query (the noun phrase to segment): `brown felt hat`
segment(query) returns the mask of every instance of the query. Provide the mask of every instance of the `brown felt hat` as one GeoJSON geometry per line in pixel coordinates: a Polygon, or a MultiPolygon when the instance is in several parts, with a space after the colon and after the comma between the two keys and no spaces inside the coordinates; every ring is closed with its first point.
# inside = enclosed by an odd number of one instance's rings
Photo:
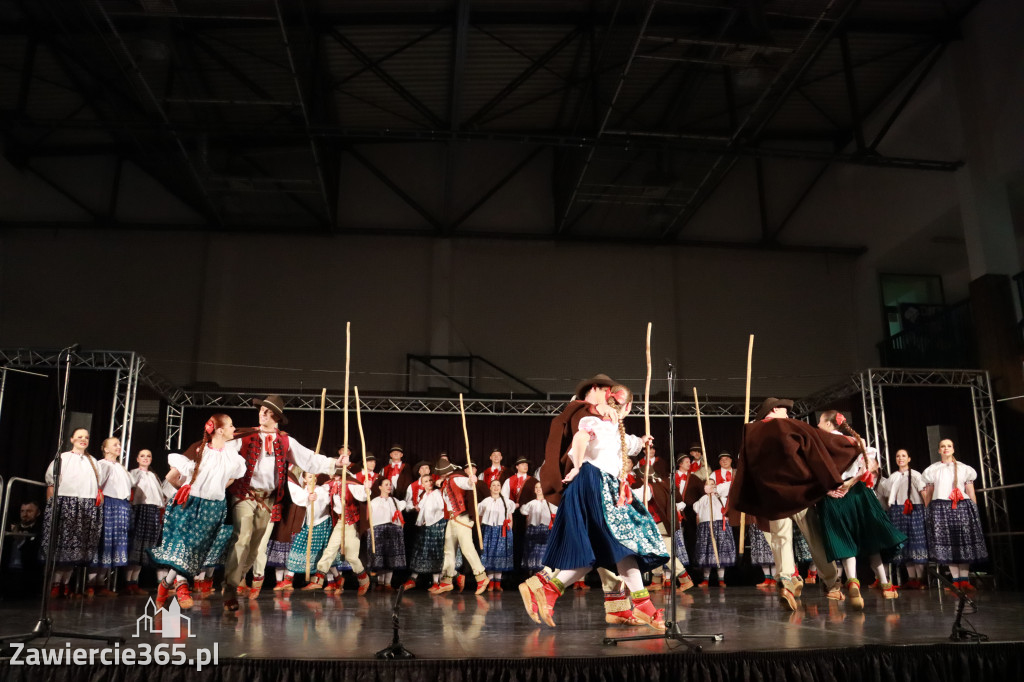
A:
{"type": "Polygon", "coordinates": [[[264,400],[257,399],[253,399],[253,406],[265,406],[275,413],[279,417],[279,422],[283,425],[287,424],[288,420],[283,411],[284,407],[284,403],[281,397],[277,395],[268,395],[264,400]]]}
{"type": "Polygon", "coordinates": [[[784,407],[788,409],[792,409],[794,405],[793,400],[770,397],[764,400],[758,408],[755,417],[755,421],[763,420],[775,407],[784,407]]]}
{"type": "Polygon", "coordinates": [[[577,384],[575,391],[575,398],[582,399],[587,391],[594,385],[610,387],[617,385],[617,383],[605,374],[596,374],[596,375],[577,384]]]}

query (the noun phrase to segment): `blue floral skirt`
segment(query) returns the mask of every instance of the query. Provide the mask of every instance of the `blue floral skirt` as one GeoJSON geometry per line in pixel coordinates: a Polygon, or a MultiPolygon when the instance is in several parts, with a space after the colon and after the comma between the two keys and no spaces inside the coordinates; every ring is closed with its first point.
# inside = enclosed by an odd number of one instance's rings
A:
{"type": "Polygon", "coordinates": [[[376,547],[376,552],[373,551],[373,546],[368,544],[369,560],[368,565],[372,568],[378,570],[406,569],[406,560],[403,527],[394,523],[385,523],[374,526],[373,531],[375,535],[374,540],[376,547]]]}
{"type": "Polygon", "coordinates": [[[93,560],[102,530],[102,509],[96,505],[94,498],[85,498],[58,496],[47,502],[43,530],[43,539],[40,548],[41,557],[45,559],[45,553],[49,546],[49,536],[50,520],[55,504],[59,510],[59,524],[56,529],[55,552],[55,565],[67,565],[88,564],[93,560]]]}
{"type": "Polygon", "coordinates": [[[545,525],[527,525],[524,547],[524,556],[523,561],[526,567],[532,574],[541,571],[544,566],[543,561],[550,533],[550,529],[545,525]]]}
{"type": "Polygon", "coordinates": [[[501,526],[495,526],[483,524],[482,528],[483,542],[483,551],[480,557],[486,571],[491,572],[504,572],[513,570],[513,533],[510,527],[503,538],[501,526]]]}
{"type": "Polygon", "coordinates": [[[889,518],[895,528],[906,535],[908,539],[907,543],[901,547],[892,558],[892,562],[900,565],[909,563],[916,564],[924,564],[928,562],[928,551],[927,536],[925,524],[926,511],[923,504],[914,505],[911,514],[904,514],[902,505],[893,505],[889,507],[888,514],[889,518]]]}
{"type": "Polygon", "coordinates": [[[986,560],[988,556],[977,508],[974,502],[969,499],[958,501],[957,509],[953,510],[951,500],[934,500],[929,504],[928,541],[931,559],[941,564],[975,563],[986,560]]]}
{"type": "Polygon", "coordinates": [[[214,541],[203,560],[202,565],[203,568],[216,568],[225,564],[227,556],[228,544],[233,534],[234,529],[231,523],[221,524],[214,541]]]}
{"type": "Polygon", "coordinates": [[[129,532],[132,522],[132,512],[129,500],[104,497],[102,512],[102,531],[92,565],[107,568],[128,565],[129,532]]]}
{"type": "Polygon", "coordinates": [[[555,519],[543,561],[544,565],[557,569],[570,569],[591,566],[601,567],[614,571],[618,562],[629,557],[635,557],[641,572],[647,572],[669,561],[663,543],[652,517],[639,500],[634,499],[632,503],[618,506],[619,478],[606,473],[585,461],[574,480],[570,482],[563,494],[561,505],[555,519]]]}
{"type": "Polygon", "coordinates": [[[306,553],[307,543],[310,544],[310,570],[312,575],[317,572],[316,566],[322,554],[328,543],[333,527],[329,519],[313,526],[312,539],[309,540],[308,525],[304,524],[299,532],[294,535],[286,559],[286,569],[294,573],[305,573],[306,567],[306,553]]]}
{"type": "Polygon", "coordinates": [[[813,558],[810,551],[809,545],[806,538],[799,529],[798,525],[794,522],[792,525],[792,535],[794,558],[796,564],[808,564],[813,563],[813,558]]]}
{"type": "Polygon", "coordinates": [[[232,528],[223,524],[226,514],[226,500],[208,500],[194,496],[189,497],[184,505],[172,504],[166,510],[161,545],[148,551],[154,564],[168,567],[187,577],[192,577],[208,564],[211,552],[225,528],[232,528]]]}
{"type": "Polygon", "coordinates": [[[440,573],[443,567],[445,534],[448,520],[442,519],[431,525],[418,527],[410,567],[413,571],[419,574],[429,574],[440,573]]]}
{"type": "Polygon", "coordinates": [[[750,547],[750,560],[753,565],[765,566],[774,565],[775,561],[774,555],[763,531],[755,524],[750,524],[746,530],[749,537],[750,547]]]}
{"type": "Polygon", "coordinates": [[[674,541],[677,559],[685,566],[690,564],[688,553],[685,544],[683,529],[680,528],[676,530],[674,537],[674,541]]]}
{"type": "Polygon", "coordinates": [[[696,546],[695,550],[696,556],[695,561],[696,565],[704,568],[719,567],[724,568],[734,566],[736,562],[736,547],[731,528],[727,524],[723,529],[723,523],[720,519],[712,523],[707,521],[699,523],[697,529],[696,546]],[[714,526],[716,548],[711,545],[711,529],[714,526]],[[716,564],[714,551],[717,547],[719,561],[716,564]]]}
{"type": "Polygon", "coordinates": [[[132,507],[133,518],[130,548],[128,554],[129,565],[144,566],[150,565],[149,549],[159,546],[161,537],[161,508],[155,505],[145,504],[140,504],[132,507]]]}
{"type": "MultiPolygon", "coordinates": [[[[269,540],[267,548],[267,559],[266,566],[272,568],[286,567],[292,543],[297,534],[293,534],[291,542],[283,542],[272,539],[269,540]]],[[[303,544],[303,561],[304,563],[305,546],[303,544]]]]}

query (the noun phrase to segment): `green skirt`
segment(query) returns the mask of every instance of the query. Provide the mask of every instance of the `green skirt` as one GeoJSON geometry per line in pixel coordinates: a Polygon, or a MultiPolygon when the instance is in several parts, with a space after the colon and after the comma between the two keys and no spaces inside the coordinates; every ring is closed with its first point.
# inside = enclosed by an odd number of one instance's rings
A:
{"type": "Polygon", "coordinates": [[[822,525],[824,548],[829,561],[837,560],[864,555],[882,554],[883,561],[891,556],[897,548],[907,541],[907,536],[895,528],[875,496],[862,482],[858,482],[841,498],[826,497],[817,505],[822,525]]]}

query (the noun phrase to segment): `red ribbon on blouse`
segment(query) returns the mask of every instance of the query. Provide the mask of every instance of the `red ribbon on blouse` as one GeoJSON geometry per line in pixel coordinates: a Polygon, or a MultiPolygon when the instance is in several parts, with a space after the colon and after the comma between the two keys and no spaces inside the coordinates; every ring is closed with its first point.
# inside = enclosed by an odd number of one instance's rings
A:
{"type": "Polygon", "coordinates": [[[174,498],[174,502],[179,505],[184,505],[186,502],[190,494],[190,484],[185,484],[180,487],[176,494],[174,498]]]}
{"type": "Polygon", "coordinates": [[[902,512],[904,515],[908,515],[912,514],[913,509],[913,505],[909,497],[904,503],[902,512]]]}
{"type": "Polygon", "coordinates": [[[952,509],[956,511],[958,502],[966,499],[964,495],[960,492],[959,488],[954,488],[951,494],[948,499],[952,500],[952,509]]]}
{"type": "Polygon", "coordinates": [[[506,518],[502,525],[502,538],[506,537],[508,531],[511,527],[512,523],[511,519],[506,518]]]}

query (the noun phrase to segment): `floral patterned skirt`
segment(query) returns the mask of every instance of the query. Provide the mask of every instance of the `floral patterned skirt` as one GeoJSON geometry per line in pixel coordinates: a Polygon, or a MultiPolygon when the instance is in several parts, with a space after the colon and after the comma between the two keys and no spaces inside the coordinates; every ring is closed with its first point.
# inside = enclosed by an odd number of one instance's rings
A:
{"type": "Polygon", "coordinates": [[[194,496],[189,497],[184,505],[172,504],[167,508],[160,547],[148,551],[154,564],[170,567],[186,577],[192,577],[209,563],[211,553],[225,529],[232,527],[223,523],[226,517],[226,500],[208,500],[194,496]]]}
{"type": "Polygon", "coordinates": [[[555,518],[543,562],[548,568],[571,569],[589,566],[601,567],[614,571],[618,562],[630,556],[635,558],[642,573],[649,571],[669,561],[663,542],[651,515],[636,498],[631,504],[617,505],[620,480],[585,461],[574,480],[570,482],[563,494],[561,506],[555,518]]]}
{"type": "Polygon", "coordinates": [[[56,529],[55,556],[55,565],[66,565],[87,564],[91,562],[96,551],[102,529],[102,508],[97,506],[94,498],[86,498],[58,496],[47,503],[43,528],[44,532],[40,551],[43,559],[49,546],[49,536],[50,520],[55,505],[59,510],[58,525],[56,529]]]}

